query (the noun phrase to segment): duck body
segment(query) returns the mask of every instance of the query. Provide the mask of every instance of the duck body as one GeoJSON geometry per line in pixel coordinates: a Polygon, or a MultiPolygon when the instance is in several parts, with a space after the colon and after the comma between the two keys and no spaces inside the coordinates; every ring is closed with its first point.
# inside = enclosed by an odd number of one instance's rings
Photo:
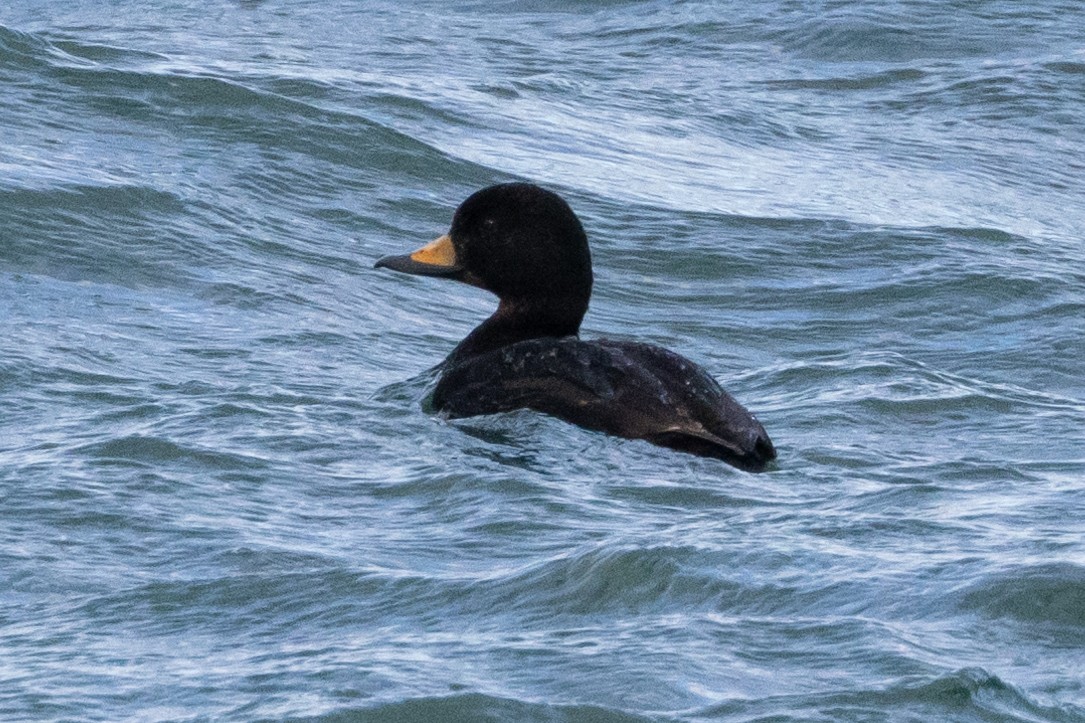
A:
{"type": "Polygon", "coordinates": [[[761,471],[777,455],[763,425],[697,364],[662,347],[632,341],[579,339],[577,334],[591,294],[592,276],[586,236],[572,209],[557,195],[530,184],[515,183],[489,187],[473,194],[457,209],[450,232],[414,254],[382,258],[376,265],[410,273],[454,278],[493,291],[500,299],[497,311],[466,337],[441,365],[441,375],[433,395],[433,404],[442,415],[460,418],[529,408],[590,429],[719,459],[748,471],[761,471]]]}
{"type": "Polygon", "coordinates": [[[573,337],[531,339],[458,360],[444,368],[432,399],[436,408],[451,417],[468,417],[526,408],[548,414],[583,427],[724,460],[744,470],[759,471],[775,454],[762,425],[699,366],[679,355],[658,346],[634,342],[601,339],[588,341],[573,337]]]}

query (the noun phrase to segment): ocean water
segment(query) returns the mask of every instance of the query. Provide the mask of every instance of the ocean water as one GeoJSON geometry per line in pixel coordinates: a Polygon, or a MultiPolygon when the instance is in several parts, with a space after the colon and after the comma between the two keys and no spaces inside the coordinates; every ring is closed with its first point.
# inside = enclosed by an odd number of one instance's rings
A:
{"type": "Polygon", "coordinates": [[[9,0],[0,9],[0,720],[637,721],[1085,721],[1085,4],[1070,1],[416,2],[121,0],[109,3],[9,0]],[[762,420],[780,451],[777,465],[761,475],[523,412],[449,423],[427,408],[436,364],[495,304],[473,287],[373,270],[376,258],[413,249],[445,231],[456,205],[478,187],[519,178],[558,190],[581,216],[593,245],[597,284],[582,335],[652,340],[700,362],[762,420]]]}

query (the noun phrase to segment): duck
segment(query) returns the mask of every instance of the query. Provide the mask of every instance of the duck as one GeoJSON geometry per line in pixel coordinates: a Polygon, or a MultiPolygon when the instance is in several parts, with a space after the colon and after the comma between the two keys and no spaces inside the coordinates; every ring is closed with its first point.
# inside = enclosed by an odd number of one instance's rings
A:
{"type": "Polygon", "coordinates": [[[594,280],[587,234],[570,205],[556,193],[525,181],[491,185],[472,194],[455,209],[449,231],[411,254],[381,257],[374,266],[408,274],[456,280],[489,291],[499,299],[496,311],[475,328],[442,361],[431,401],[437,414],[452,419],[529,409],[590,429],[704,457],[717,458],[743,471],[763,472],[777,456],[774,446],[762,424],[698,364],[668,349],[641,341],[579,338],[580,327],[589,305],[594,280]]]}

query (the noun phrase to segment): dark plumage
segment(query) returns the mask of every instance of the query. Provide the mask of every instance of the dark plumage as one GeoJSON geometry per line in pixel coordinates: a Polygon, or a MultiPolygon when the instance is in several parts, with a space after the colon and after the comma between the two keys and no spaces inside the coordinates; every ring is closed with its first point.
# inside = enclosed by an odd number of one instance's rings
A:
{"type": "Polygon", "coordinates": [[[592,276],[587,237],[572,209],[557,195],[531,184],[513,183],[488,187],[473,194],[457,208],[449,233],[411,255],[384,257],[375,266],[416,274],[453,278],[489,290],[500,298],[497,311],[467,336],[445,360],[433,399],[436,409],[454,418],[529,408],[582,426],[722,460],[747,471],[760,471],[777,455],[762,425],[697,364],[663,348],[642,343],[610,340],[583,341],[576,337],[591,294],[592,276]]]}

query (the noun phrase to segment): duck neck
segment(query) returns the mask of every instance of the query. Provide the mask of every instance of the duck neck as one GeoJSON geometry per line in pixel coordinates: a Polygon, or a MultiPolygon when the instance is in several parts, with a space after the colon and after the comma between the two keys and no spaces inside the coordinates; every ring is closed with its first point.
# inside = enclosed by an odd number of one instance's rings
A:
{"type": "Polygon", "coordinates": [[[587,301],[568,298],[525,301],[512,299],[502,299],[495,313],[471,332],[450,354],[447,361],[451,362],[491,351],[521,341],[537,338],[576,336],[582,319],[587,309],[587,301]]]}

